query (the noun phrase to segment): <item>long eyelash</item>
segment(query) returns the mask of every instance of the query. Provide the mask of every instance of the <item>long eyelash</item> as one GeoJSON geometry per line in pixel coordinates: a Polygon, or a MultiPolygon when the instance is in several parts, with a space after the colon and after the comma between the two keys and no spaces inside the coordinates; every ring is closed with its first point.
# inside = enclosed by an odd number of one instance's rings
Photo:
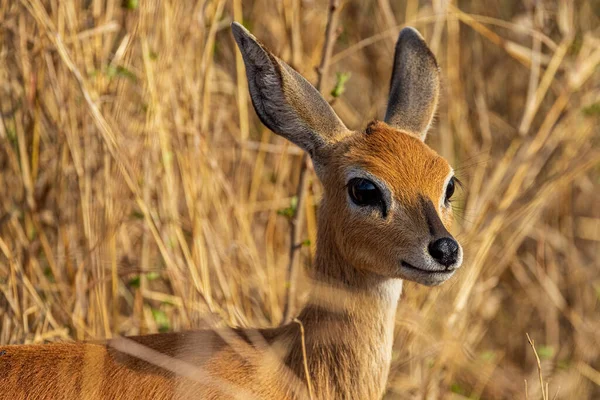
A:
{"type": "MultiPolygon", "coordinates": [[[[349,179],[347,183],[344,186],[347,190],[350,186],[351,182],[355,179],[360,179],[362,180],[366,178],[362,178],[356,177],[355,178],[349,179]]],[[[376,187],[378,186],[376,185],[375,185],[376,187]]]]}
{"type": "MultiPolygon", "coordinates": [[[[463,188],[464,190],[464,186],[462,182],[455,176],[457,175],[452,175],[454,176],[450,179],[453,180],[454,180],[455,185],[458,185],[462,191],[463,188]]],[[[453,201],[450,197],[449,199],[445,199],[445,203],[448,205],[450,205],[453,201]]]]}

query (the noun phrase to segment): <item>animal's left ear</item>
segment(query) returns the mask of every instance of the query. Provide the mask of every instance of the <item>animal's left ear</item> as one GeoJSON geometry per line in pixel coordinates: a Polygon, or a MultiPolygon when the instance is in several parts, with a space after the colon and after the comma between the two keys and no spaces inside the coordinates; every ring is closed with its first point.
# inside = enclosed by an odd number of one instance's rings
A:
{"type": "Polygon", "coordinates": [[[385,122],[392,126],[409,132],[424,140],[426,136],[437,107],[440,83],[438,66],[435,57],[418,31],[413,28],[404,28],[400,33],[396,46],[390,89],[388,105],[385,118],[385,122]]]}
{"type": "Polygon", "coordinates": [[[328,103],[312,85],[296,71],[269,51],[247,30],[237,22],[233,22],[231,26],[234,37],[244,59],[250,94],[254,107],[260,119],[269,129],[293,142],[310,154],[316,164],[322,163],[328,152],[323,150],[350,132],[328,103]]]}

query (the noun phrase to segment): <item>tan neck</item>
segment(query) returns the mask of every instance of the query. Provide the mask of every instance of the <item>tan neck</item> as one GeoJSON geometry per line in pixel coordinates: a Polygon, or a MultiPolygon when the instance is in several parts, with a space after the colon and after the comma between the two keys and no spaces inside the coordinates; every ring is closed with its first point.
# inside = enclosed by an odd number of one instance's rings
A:
{"type": "MultiPolygon", "coordinates": [[[[327,225],[321,224],[314,267],[310,272],[314,288],[309,297],[308,304],[297,318],[304,324],[308,366],[312,374],[313,385],[318,398],[380,398],[384,390],[390,365],[396,308],[401,292],[402,280],[382,277],[368,272],[364,272],[346,263],[327,231],[327,225]]],[[[302,363],[301,353],[292,351],[288,360],[291,366],[304,378],[303,369],[294,366],[302,363]]]]}

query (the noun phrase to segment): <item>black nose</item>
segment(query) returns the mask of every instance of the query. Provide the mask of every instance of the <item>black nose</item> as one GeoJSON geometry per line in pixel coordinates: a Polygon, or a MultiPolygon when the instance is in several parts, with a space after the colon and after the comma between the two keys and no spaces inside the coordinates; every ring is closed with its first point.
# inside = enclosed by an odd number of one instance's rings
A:
{"type": "Polygon", "coordinates": [[[454,239],[447,237],[442,238],[438,239],[429,244],[428,249],[431,256],[437,261],[441,264],[447,267],[457,262],[458,256],[459,245],[454,239]]]}

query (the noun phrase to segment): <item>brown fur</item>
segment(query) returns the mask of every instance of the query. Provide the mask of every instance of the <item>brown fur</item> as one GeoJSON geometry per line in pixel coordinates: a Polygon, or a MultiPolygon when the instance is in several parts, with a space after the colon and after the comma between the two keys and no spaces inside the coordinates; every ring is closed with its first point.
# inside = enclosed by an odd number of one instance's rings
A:
{"type": "MultiPolygon", "coordinates": [[[[0,347],[0,399],[193,399],[247,398],[294,399],[307,398],[311,390],[317,399],[378,399],[384,393],[391,357],[395,311],[402,287],[402,277],[429,285],[440,284],[453,272],[406,276],[402,264],[425,255],[427,243],[441,231],[445,236],[451,222],[451,208],[442,203],[446,182],[451,171],[447,162],[422,142],[425,133],[402,130],[401,117],[424,111],[430,115],[419,115],[417,127],[428,125],[435,107],[423,108],[424,99],[400,101],[392,107],[394,127],[382,122],[371,123],[366,132],[349,132],[326,103],[298,74],[268,52],[242,27],[234,24],[234,34],[245,57],[253,102],[261,118],[280,134],[304,147],[313,157],[325,191],[319,213],[317,250],[313,268],[309,273],[315,284],[308,303],[295,322],[275,329],[199,331],[153,335],[111,340],[102,344],[86,343],[8,346],[0,347]],[[372,207],[359,207],[348,201],[348,174],[366,174],[378,182],[389,203],[389,212],[383,213],[372,207]],[[306,336],[300,335],[302,324],[306,336]]],[[[403,31],[413,50],[396,52],[409,58],[401,64],[410,73],[413,62],[421,57],[433,57],[430,52],[419,52],[414,40],[422,40],[411,31],[403,31]]],[[[414,65],[431,67],[422,73],[437,74],[437,65],[430,61],[414,65]]],[[[401,87],[407,87],[420,83],[403,81],[401,87]]],[[[397,79],[409,78],[415,74],[403,73],[397,79]]],[[[408,95],[419,95],[421,91],[410,89],[408,95]]]]}
{"type": "MultiPolygon", "coordinates": [[[[436,203],[441,195],[442,183],[449,170],[448,164],[418,139],[377,122],[369,134],[356,133],[339,143],[331,156],[332,163],[324,179],[326,191],[319,221],[319,239],[315,268],[310,272],[316,284],[311,303],[298,316],[306,332],[307,363],[313,388],[317,398],[350,398],[373,399],[380,397],[384,390],[389,366],[395,310],[402,282],[394,279],[388,255],[403,241],[408,226],[389,222],[404,213],[391,212],[388,222],[368,224],[346,214],[343,169],[354,163],[390,183],[395,196],[405,206],[418,207],[417,197],[424,195],[436,203]],[[332,288],[343,293],[330,294],[332,288]]],[[[9,346],[0,348],[5,352],[0,358],[0,397],[15,399],[140,398],[168,399],[205,398],[226,398],[231,394],[215,380],[214,385],[179,376],[167,368],[159,367],[113,349],[110,341],[105,344],[62,344],[9,346]]],[[[265,350],[250,340],[253,331],[233,331],[235,344],[212,331],[162,334],[130,338],[172,358],[172,363],[184,362],[229,384],[231,388],[241,387],[259,398],[304,398],[308,392],[306,386],[296,387],[293,382],[306,381],[299,326],[293,323],[282,328],[258,331],[284,361],[285,366],[268,360],[265,350]]],[[[414,231],[427,231],[425,222],[419,216],[408,229],[414,231]]],[[[224,330],[220,335],[233,334],[224,330]]]]}
{"type": "Polygon", "coordinates": [[[439,93],[439,78],[437,61],[427,46],[423,38],[415,29],[407,28],[401,32],[396,45],[390,88],[390,94],[385,121],[396,128],[413,133],[424,140],[426,134],[436,110],[439,93]]]}
{"type": "Polygon", "coordinates": [[[441,220],[449,228],[452,221],[452,208],[437,208],[444,191],[443,183],[451,170],[449,163],[420,140],[411,134],[397,130],[382,122],[375,122],[370,125],[369,134],[359,133],[345,138],[332,149],[332,165],[327,166],[332,172],[325,174],[323,181],[326,194],[323,201],[323,224],[337,227],[331,234],[336,240],[336,244],[346,256],[347,260],[355,265],[362,265],[381,275],[394,276],[400,251],[412,252],[429,236],[428,225],[421,198],[425,198],[434,204],[441,220]],[[396,203],[402,206],[390,211],[390,215],[384,220],[380,218],[365,219],[340,206],[347,198],[343,171],[350,166],[358,166],[385,181],[394,195],[396,203]]]}

